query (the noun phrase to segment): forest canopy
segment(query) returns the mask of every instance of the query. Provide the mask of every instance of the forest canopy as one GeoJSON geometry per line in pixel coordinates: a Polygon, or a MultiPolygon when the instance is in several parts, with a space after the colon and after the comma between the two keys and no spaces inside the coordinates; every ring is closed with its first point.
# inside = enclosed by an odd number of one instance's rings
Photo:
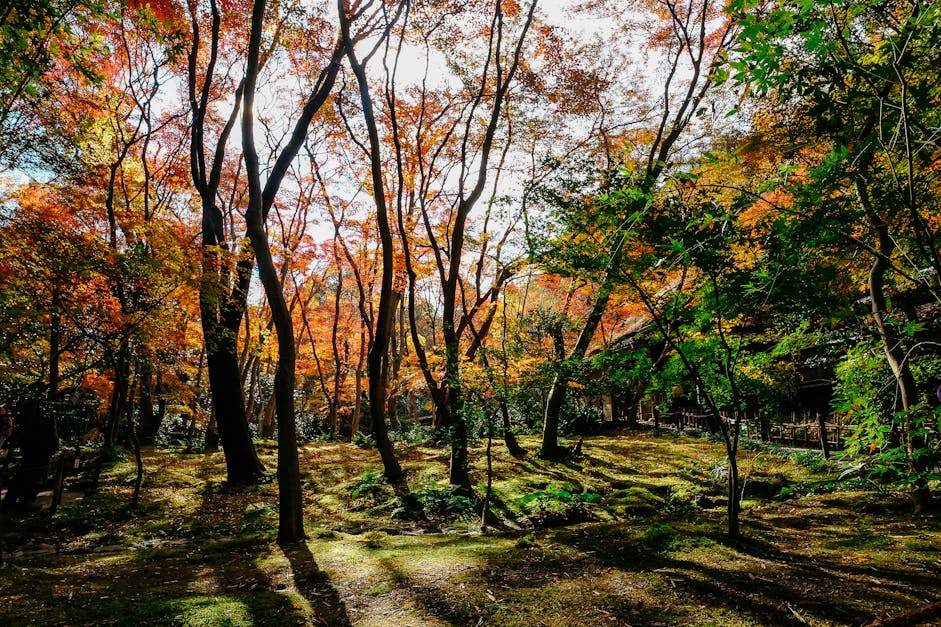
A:
{"type": "Polygon", "coordinates": [[[346,440],[379,449],[383,480],[404,496],[416,487],[395,445],[413,438],[448,451],[447,486],[458,498],[477,499],[483,480],[472,471],[476,441],[501,436],[510,455],[559,460],[580,452],[584,438],[612,424],[693,425],[718,439],[727,460],[727,532],[737,537],[742,489],[737,464],[740,441],[798,440],[829,453],[838,450],[868,480],[909,495],[914,512],[930,511],[939,477],[941,378],[941,145],[941,5],[915,0],[771,0],[614,2],[314,0],[9,0],[0,13],[0,404],[12,417],[7,446],[16,451],[3,509],[29,511],[53,461],[69,450],[101,465],[126,453],[136,459],[135,506],[147,470],[140,450],[170,444],[224,452],[228,484],[247,487],[274,478],[278,489],[278,541],[286,546],[305,537],[299,442],[346,440]],[[264,466],[256,446],[275,440],[276,467],[264,466]],[[516,438],[538,433],[538,450],[526,450],[516,438]]]}

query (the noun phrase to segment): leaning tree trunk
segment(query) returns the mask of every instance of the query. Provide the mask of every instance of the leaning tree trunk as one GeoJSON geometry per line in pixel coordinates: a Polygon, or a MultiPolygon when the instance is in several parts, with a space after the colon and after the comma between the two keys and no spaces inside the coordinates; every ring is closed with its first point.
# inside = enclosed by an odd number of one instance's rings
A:
{"type": "MultiPolygon", "coordinates": [[[[552,382],[544,413],[543,434],[540,456],[547,459],[555,459],[561,457],[565,451],[558,444],[558,434],[559,422],[567,391],[569,380],[566,364],[562,363],[552,382]]],[[[572,364],[582,360],[601,321],[614,288],[614,270],[624,239],[622,235],[620,241],[616,246],[604,280],[597,293],[591,311],[586,319],[575,345],[568,360],[572,364]]]]}
{"type": "MultiPolygon", "coordinates": [[[[915,513],[928,512],[933,506],[933,498],[924,475],[928,468],[928,456],[919,453],[927,448],[925,438],[916,431],[912,414],[918,401],[916,382],[901,345],[891,335],[885,317],[887,304],[884,289],[885,275],[889,268],[890,257],[894,250],[894,242],[888,231],[888,224],[873,212],[869,212],[868,217],[877,239],[876,257],[870,270],[869,287],[873,319],[879,335],[887,361],[894,375],[903,413],[902,434],[910,473],[918,477],[912,486],[910,493],[915,513]]],[[[862,185],[858,183],[857,190],[865,205],[867,197],[862,185]]]]}

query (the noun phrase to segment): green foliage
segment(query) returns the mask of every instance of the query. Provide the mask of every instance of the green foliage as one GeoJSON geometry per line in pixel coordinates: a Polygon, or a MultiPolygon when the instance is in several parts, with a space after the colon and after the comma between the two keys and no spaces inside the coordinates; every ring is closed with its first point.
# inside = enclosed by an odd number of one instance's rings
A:
{"type": "MultiPolygon", "coordinates": [[[[843,414],[852,425],[852,430],[847,439],[846,455],[853,459],[863,457],[865,476],[889,485],[909,486],[919,479],[931,480],[937,478],[934,460],[938,459],[941,452],[941,441],[938,436],[941,419],[941,408],[934,406],[933,396],[926,394],[921,402],[905,411],[896,411],[896,382],[876,341],[872,340],[849,350],[836,369],[838,384],[835,390],[834,409],[843,414]],[[909,452],[901,434],[906,432],[911,436],[923,438],[927,446],[909,452]],[[927,471],[919,473],[911,471],[922,458],[927,458],[927,471]]],[[[912,356],[911,361],[912,371],[917,383],[926,388],[926,382],[935,382],[938,371],[938,358],[934,356],[912,356]]]]}
{"type": "Polygon", "coordinates": [[[564,276],[600,277],[612,263],[621,263],[621,247],[614,244],[620,238],[633,238],[637,229],[642,229],[652,222],[649,215],[652,199],[649,193],[644,191],[644,183],[633,171],[629,163],[616,164],[606,169],[599,169],[596,164],[586,159],[572,161],[559,168],[534,191],[534,198],[545,210],[540,228],[529,231],[530,253],[533,260],[548,271],[564,276]]]}
{"type": "Polygon", "coordinates": [[[852,431],[847,440],[847,453],[853,457],[885,448],[890,444],[892,425],[890,418],[893,412],[895,380],[875,339],[851,347],[836,368],[837,385],[834,391],[834,410],[844,415],[852,425],[852,431]]]}
{"type": "Polygon", "coordinates": [[[388,485],[381,469],[377,470],[368,470],[363,472],[359,476],[353,483],[349,491],[350,497],[355,500],[356,499],[374,501],[380,497],[383,492],[387,490],[388,485]]]}
{"type": "Polygon", "coordinates": [[[434,426],[402,421],[399,428],[390,432],[390,439],[394,442],[399,442],[406,445],[425,445],[435,443],[440,435],[434,426]]]}
{"type": "Polygon", "coordinates": [[[366,448],[376,448],[376,443],[374,437],[370,434],[365,434],[361,432],[358,432],[352,436],[352,443],[359,447],[366,448]]]}
{"type": "Polygon", "coordinates": [[[303,442],[326,441],[330,439],[332,432],[332,428],[325,415],[314,412],[302,411],[296,415],[296,427],[298,439],[303,442]]]}
{"type": "Polygon", "coordinates": [[[530,493],[517,499],[517,503],[528,511],[530,520],[536,527],[551,527],[594,519],[589,506],[602,500],[601,495],[593,492],[576,492],[573,486],[564,483],[559,485],[549,485],[545,490],[530,493]]]}
{"type": "Polygon", "coordinates": [[[452,486],[442,487],[435,483],[428,483],[412,493],[411,497],[428,519],[446,521],[462,518],[474,512],[479,502],[476,496],[468,496],[460,493],[460,486],[452,486]]]}
{"type": "Polygon", "coordinates": [[[367,530],[362,536],[361,542],[364,547],[372,549],[377,549],[382,548],[384,541],[388,537],[386,533],[378,530],[367,530]]]}
{"type": "Polygon", "coordinates": [[[584,406],[577,408],[568,407],[560,416],[559,427],[560,432],[564,434],[577,436],[584,435],[592,435],[600,433],[604,424],[604,417],[601,411],[597,407],[591,406],[584,406]]]}
{"type": "Polygon", "coordinates": [[[647,528],[642,535],[642,542],[651,550],[655,552],[666,552],[672,550],[675,546],[677,536],[676,532],[670,525],[663,523],[656,523],[647,528]]]}
{"type": "Polygon", "coordinates": [[[627,488],[615,490],[605,496],[604,503],[619,516],[654,516],[666,509],[667,505],[666,500],[642,486],[632,486],[627,488]]]}
{"type": "Polygon", "coordinates": [[[806,467],[814,472],[826,472],[834,469],[834,464],[818,452],[809,449],[795,452],[790,455],[790,459],[796,463],[806,467]]]}

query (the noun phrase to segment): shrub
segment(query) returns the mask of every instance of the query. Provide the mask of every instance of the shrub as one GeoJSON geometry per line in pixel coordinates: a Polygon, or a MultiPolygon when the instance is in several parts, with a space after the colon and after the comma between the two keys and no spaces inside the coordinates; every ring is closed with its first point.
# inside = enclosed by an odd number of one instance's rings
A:
{"type": "Polygon", "coordinates": [[[804,450],[795,452],[790,455],[790,460],[815,472],[824,472],[832,469],[832,463],[817,452],[812,450],[804,450]]]}
{"type": "Polygon", "coordinates": [[[651,550],[657,552],[665,552],[674,548],[676,537],[676,533],[674,529],[667,524],[661,523],[656,523],[647,528],[642,537],[642,542],[651,550]]]}
{"type": "Polygon", "coordinates": [[[407,501],[403,499],[402,506],[407,508],[411,506],[420,509],[427,518],[435,520],[451,520],[465,516],[475,511],[479,500],[474,496],[467,496],[459,493],[459,486],[450,485],[442,488],[435,483],[429,483],[412,493],[407,501]]]}
{"type": "Polygon", "coordinates": [[[350,495],[353,500],[360,500],[375,501],[380,497],[387,487],[387,485],[382,470],[364,471],[355,481],[350,490],[350,495]]]}
{"type": "Polygon", "coordinates": [[[573,492],[573,487],[566,483],[559,486],[548,486],[546,490],[532,493],[519,498],[517,502],[530,511],[528,517],[535,527],[552,527],[592,520],[594,516],[587,505],[597,502],[602,498],[599,494],[590,492],[578,493],[573,492]]]}
{"type": "Polygon", "coordinates": [[[352,442],[353,444],[362,448],[375,448],[376,444],[375,440],[373,436],[369,434],[364,434],[361,432],[357,432],[352,438],[352,442]]]}

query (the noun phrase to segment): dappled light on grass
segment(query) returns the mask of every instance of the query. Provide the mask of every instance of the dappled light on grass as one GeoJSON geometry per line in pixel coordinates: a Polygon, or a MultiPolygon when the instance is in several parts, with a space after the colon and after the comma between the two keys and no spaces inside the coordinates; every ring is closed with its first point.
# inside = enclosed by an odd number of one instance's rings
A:
{"type": "MultiPolygon", "coordinates": [[[[146,479],[139,511],[127,512],[129,463],[121,462],[106,471],[99,493],[65,505],[52,517],[40,512],[3,528],[6,560],[0,579],[0,625],[26,625],[23,615],[46,624],[98,624],[118,615],[131,624],[197,625],[201,624],[446,625],[540,625],[583,624],[860,625],[878,614],[914,608],[937,593],[941,526],[936,519],[910,515],[904,496],[846,489],[827,465],[805,465],[769,450],[744,450],[740,459],[747,497],[742,540],[729,540],[723,528],[722,446],[704,439],[626,431],[617,435],[586,438],[582,455],[551,463],[534,457],[516,460],[500,448],[494,450],[494,510],[500,525],[481,536],[477,512],[455,510],[407,511],[381,476],[377,451],[341,443],[304,445],[301,454],[309,541],[283,549],[272,543],[277,523],[277,487],[273,482],[235,490],[225,485],[221,456],[145,450],[146,479]]],[[[446,469],[439,451],[414,445],[400,450],[414,495],[439,498],[427,506],[447,505],[446,469]]],[[[536,438],[521,437],[522,445],[534,450],[536,438]]],[[[260,447],[266,465],[275,451],[260,447]]],[[[484,467],[478,464],[471,473],[479,482],[484,467]]]]}
{"type": "Polygon", "coordinates": [[[179,623],[192,626],[203,625],[207,626],[216,625],[252,625],[251,614],[246,604],[240,600],[222,597],[192,597],[175,601],[171,606],[178,614],[174,617],[179,623]]]}

